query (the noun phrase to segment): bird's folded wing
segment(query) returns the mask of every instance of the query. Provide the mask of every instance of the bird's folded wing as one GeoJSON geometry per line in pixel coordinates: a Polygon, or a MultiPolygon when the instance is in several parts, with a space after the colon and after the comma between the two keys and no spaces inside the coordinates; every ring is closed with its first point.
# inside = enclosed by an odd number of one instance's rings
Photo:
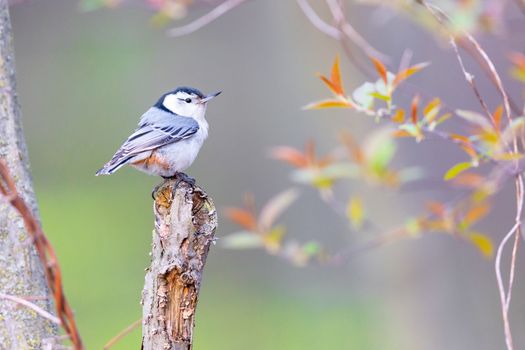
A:
{"type": "Polygon", "coordinates": [[[192,118],[188,118],[170,114],[169,118],[158,119],[151,123],[141,123],[138,128],[124,143],[114,156],[119,158],[134,155],[191,137],[198,131],[199,127],[198,123],[192,118]]]}

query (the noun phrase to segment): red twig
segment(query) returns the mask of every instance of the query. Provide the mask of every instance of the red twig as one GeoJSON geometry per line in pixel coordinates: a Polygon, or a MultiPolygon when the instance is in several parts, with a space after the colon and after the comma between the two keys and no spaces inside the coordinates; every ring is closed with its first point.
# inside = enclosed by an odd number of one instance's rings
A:
{"type": "Polygon", "coordinates": [[[53,248],[40,226],[39,222],[34,216],[18,192],[14,181],[10,174],[6,164],[0,159],[0,194],[6,197],[11,204],[19,213],[23,219],[26,228],[32,239],[44,269],[48,285],[53,294],[58,317],[64,330],[70,338],[75,350],[84,350],[83,346],[76,324],[73,313],[65,296],[62,285],[62,278],[60,268],[53,248]]]}

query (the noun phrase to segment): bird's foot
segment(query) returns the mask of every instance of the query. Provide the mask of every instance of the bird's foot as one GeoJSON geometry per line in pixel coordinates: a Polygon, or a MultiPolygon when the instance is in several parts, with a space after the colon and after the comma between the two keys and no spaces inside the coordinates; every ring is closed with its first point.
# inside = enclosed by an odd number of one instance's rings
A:
{"type": "Polygon", "coordinates": [[[157,185],[152,189],[151,196],[154,201],[156,200],[156,199],[155,195],[158,190],[162,185],[163,184],[159,184],[157,185]]]}
{"type": "Polygon", "coordinates": [[[177,180],[174,186],[174,190],[176,190],[181,181],[182,182],[185,182],[191,186],[192,187],[194,187],[196,183],[196,182],[195,178],[191,177],[184,173],[180,172],[178,172],[175,176],[176,179],[177,177],[177,180]]]}

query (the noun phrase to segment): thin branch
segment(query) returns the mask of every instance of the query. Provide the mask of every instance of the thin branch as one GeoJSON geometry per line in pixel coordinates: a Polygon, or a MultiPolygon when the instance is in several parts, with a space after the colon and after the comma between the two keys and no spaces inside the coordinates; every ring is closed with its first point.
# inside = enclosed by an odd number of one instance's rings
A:
{"type": "Polygon", "coordinates": [[[494,119],[486,103],[482,97],[475,83],[475,79],[473,75],[467,71],[455,40],[452,36],[450,42],[450,43],[454,50],[464,76],[466,81],[469,83],[485,113],[491,121],[494,126],[495,124],[494,119]]]}
{"type": "Polygon", "coordinates": [[[509,276],[509,282],[507,290],[508,290],[506,302],[506,310],[508,313],[512,294],[512,289],[514,280],[515,272],[516,258],[520,240],[520,228],[517,229],[515,236],[514,244],[513,246],[511,262],[509,276]]]}
{"type": "Polygon", "coordinates": [[[351,258],[357,255],[368,251],[385,245],[406,237],[409,235],[405,227],[401,227],[388,232],[382,234],[371,239],[370,240],[355,247],[350,247],[346,248],[335,254],[329,259],[327,263],[331,265],[339,265],[351,258]]]}
{"type": "MultiPolygon", "coordinates": [[[[496,69],[494,64],[486,52],[475,38],[468,32],[463,30],[462,33],[467,39],[469,41],[484,64],[479,64],[483,69],[485,64],[490,74],[491,79],[502,96],[504,104],[505,113],[509,122],[511,121],[510,102],[506,90],[504,89],[502,81],[496,69]]],[[[442,10],[438,7],[423,0],[417,0],[417,2],[424,6],[443,28],[448,31],[451,41],[456,41],[454,34],[450,32],[444,21],[451,22],[450,17],[442,10]]]]}
{"type": "Polygon", "coordinates": [[[172,28],[167,31],[167,35],[174,37],[182,36],[190,34],[202,28],[220,17],[231,10],[245,2],[247,0],[227,0],[222,3],[206,14],[204,16],[200,17],[188,24],[183,26],[172,28]]]}
{"type": "Polygon", "coordinates": [[[74,346],[75,350],[83,350],[83,346],[76,324],[73,313],[66,298],[63,290],[61,272],[54,249],[44,233],[38,221],[34,216],[31,211],[18,192],[14,181],[9,172],[7,165],[0,159],[0,194],[9,200],[14,209],[16,209],[22,218],[25,226],[32,239],[41,262],[45,269],[45,275],[47,280],[48,286],[53,293],[57,314],[65,331],[71,339],[74,346]]]}
{"type": "Polygon", "coordinates": [[[305,15],[305,16],[311,23],[315,27],[322,32],[337,40],[340,44],[350,62],[354,64],[358,70],[362,72],[366,77],[373,77],[373,71],[362,62],[353,52],[348,39],[344,34],[341,28],[335,27],[330,25],[321,19],[321,18],[309,4],[306,0],[296,0],[299,6],[305,15]]]}
{"type": "Polygon", "coordinates": [[[0,299],[4,299],[9,300],[29,308],[31,309],[43,317],[51,321],[56,324],[61,325],[61,322],[59,318],[55,316],[43,309],[37,305],[28,301],[28,300],[16,296],[5,294],[0,292],[0,299]]]}
{"type": "Polygon", "coordinates": [[[130,333],[138,327],[142,322],[142,318],[140,318],[127,327],[121,331],[109,341],[104,345],[103,350],[108,350],[119,342],[119,341],[130,333]]]}
{"type": "Polygon", "coordinates": [[[500,297],[504,327],[505,337],[507,348],[509,350],[513,350],[512,332],[511,334],[510,323],[508,318],[507,297],[507,292],[506,294],[500,266],[501,266],[501,260],[503,249],[507,242],[518,229],[521,223],[516,223],[512,228],[505,236],[498,247],[495,262],[495,268],[496,276],[500,297]]]}
{"type": "Polygon", "coordinates": [[[364,51],[366,55],[377,58],[384,62],[388,62],[390,60],[388,56],[376,49],[363,38],[350,24],[346,18],[344,12],[342,3],[338,0],[325,0],[331,12],[335,22],[339,29],[353,42],[362,50],[364,51]]]}
{"type": "Polygon", "coordinates": [[[330,25],[321,19],[319,15],[315,12],[308,2],[307,0],[296,0],[299,6],[307,18],[311,23],[315,27],[320,31],[333,38],[337,40],[341,40],[341,34],[340,30],[335,27],[330,25]]]}

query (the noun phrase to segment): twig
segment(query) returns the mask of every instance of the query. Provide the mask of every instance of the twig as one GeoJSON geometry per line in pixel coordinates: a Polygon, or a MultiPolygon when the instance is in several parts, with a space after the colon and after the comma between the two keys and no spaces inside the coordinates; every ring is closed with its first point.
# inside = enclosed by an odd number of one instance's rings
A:
{"type": "MultiPolygon", "coordinates": [[[[472,45],[480,58],[486,66],[490,73],[491,81],[495,84],[498,91],[499,91],[503,98],[505,113],[509,122],[511,121],[510,105],[509,99],[505,89],[504,89],[502,81],[492,61],[476,39],[468,32],[463,30],[462,33],[472,45]]],[[[418,0],[416,1],[425,7],[445,30],[447,30],[451,40],[455,42],[454,34],[450,32],[444,22],[445,20],[450,22],[450,17],[442,10],[438,7],[429,3],[424,0],[418,0]]],[[[482,64],[479,65],[484,68],[482,64]]]]}
{"type": "Polygon", "coordinates": [[[509,282],[507,290],[508,290],[506,302],[506,311],[508,312],[512,294],[512,289],[514,280],[515,272],[516,258],[520,240],[520,228],[518,228],[516,232],[515,237],[512,253],[511,263],[509,275],[509,282]]]}
{"type": "Polygon", "coordinates": [[[167,32],[167,35],[174,37],[182,36],[190,34],[202,28],[220,17],[229,11],[242,4],[245,0],[227,0],[225,1],[203,16],[198,18],[190,23],[186,25],[169,29],[167,32]]]}
{"type": "Polygon", "coordinates": [[[331,12],[335,22],[339,29],[353,42],[360,48],[364,51],[367,56],[375,57],[379,59],[384,62],[389,62],[389,57],[383,53],[376,49],[365,40],[350,24],[345,17],[341,2],[338,0],[325,0],[331,12]]]}
{"type": "Polygon", "coordinates": [[[121,331],[109,341],[104,345],[103,350],[108,350],[112,347],[122,339],[138,327],[142,322],[142,318],[140,318],[127,327],[121,331]]]}
{"type": "Polygon", "coordinates": [[[319,15],[315,12],[308,2],[307,0],[296,0],[299,6],[309,21],[320,31],[333,38],[340,41],[342,36],[340,30],[335,27],[330,25],[321,19],[319,15]]]}
{"type": "Polygon", "coordinates": [[[75,350],[83,350],[83,346],[76,324],[73,313],[66,298],[63,290],[61,273],[54,249],[41,228],[40,224],[17,191],[15,183],[9,172],[6,164],[0,158],[0,194],[5,196],[22,217],[27,230],[33,240],[35,247],[43,266],[45,267],[45,273],[48,285],[53,294],[56,308],[57,314],[66,333],[71,339],[75,350]]]}
{"type": "Polygon", "coordinates": [[[461,69],[465,78],[465,80],[469,83],[485,113],[495,127],[495,122],[493,117],[486,103],[482,97],[475,83],[475,79],[473,75],[467,71],[462,58],[459,51],[455,38],[451,36],[450,43],[454,50],[461,69]]]}
{"type": "Polygon", "coordinates": [[[51,321],[56,324],[60,325],[61,323],[60,319],[43,309],[37,305],[28,301],[28,300],[16,296],[5,294],[0,292],[0,298],[3,299],[9,300],[22,305],[31,309],[43,317],[51,321]]]}
{"type": "Polygon", "coordinates": [[[318,14],[313,9],[306,0],[297,0],[298,4],[305,16],[311,23],[315,27],[322,32],[339,41],[339,42],[347,57],[356,67],[360,71],[366,76],[369,77],[373,77],[373,71],[364,64],[353,52],[349,42],[348,41],[341,28],[332,26],[322,20],[318,14]]]}
{"type": "Polygon", "coordinates": [[[504,284],[500,268],[503,249],[507,242],[512,236],[517,231],[520,224],[516,223],[512,228],[505,236],[498,247],[495,262],[495,269],[498,286],[500,297],[504,327],[505,337],[507,348],[509,350],[513,350],[512,332],[511,334],[510,323],[508,317],[507,297],[507,293],[505,291],[504,284]]]}
{"type": "Polygon", "coordinates": [[[397,241],[397,240],[405,237],[409,234],[404,227],[401,227],[388,232],[382,234],[373,238],[366,242],[355,247],[349,247],[335,254],[329,259],[327,263],[331,265],[339,265],[350,258],[375,248],[383,246],[389,243],[397,241]]]}

